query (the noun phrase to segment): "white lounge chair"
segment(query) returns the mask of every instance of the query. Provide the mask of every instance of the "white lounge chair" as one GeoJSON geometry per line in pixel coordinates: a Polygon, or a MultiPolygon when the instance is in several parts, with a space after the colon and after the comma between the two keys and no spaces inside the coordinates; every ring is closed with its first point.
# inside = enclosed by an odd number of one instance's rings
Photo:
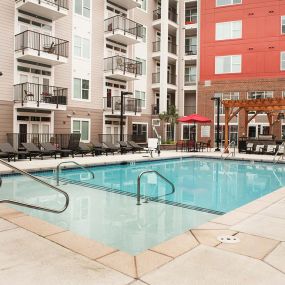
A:
{"type": "Polygon", "coordinates": [[[148,147],[143,149],[150,153],[151,157],[153,157],[153,151],[159,150],[158,149],[158,139],[156,138],[148,138],[148,147]]]}

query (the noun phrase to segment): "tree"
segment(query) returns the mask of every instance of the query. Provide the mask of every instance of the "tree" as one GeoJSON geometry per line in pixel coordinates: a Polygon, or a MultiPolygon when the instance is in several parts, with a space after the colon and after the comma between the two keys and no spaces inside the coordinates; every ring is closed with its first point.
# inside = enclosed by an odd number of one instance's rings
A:
{"type": "MultiPolygon", "coordinates": [[[[160,120],[164,121],[165,122],[170,124],[171,136],[173,137],[169,138],[174,140],[174,132],[175,124],[177,124],[178,114],[178,110],[177,110],[175,105],[170,105],[167,110],[167,112],[160,113],[159,116],[160,120]]],[[[167,139],[168,141],[168,138],[167,139]]]]}

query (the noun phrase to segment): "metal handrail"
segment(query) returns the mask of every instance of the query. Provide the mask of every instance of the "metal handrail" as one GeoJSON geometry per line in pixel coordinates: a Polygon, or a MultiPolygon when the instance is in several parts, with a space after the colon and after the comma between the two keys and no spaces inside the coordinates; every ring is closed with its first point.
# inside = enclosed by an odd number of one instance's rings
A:
{"type": "MultiPolygon", "coordinates": [[[[16,167],[11,165],[3,160],[0,159],[0,163],[11,169],[20,173],[23,175],[28,177],[50,188],[55,191],[60,193],[64,195],[66,200],[64,207],[60,210],[51,209],[34,205],[33,204],[29,204],[16,201],[7,199],[3,200],[0,200],[0,203],[6,203],[29,208],[44,211],[58,214],[64,212],[67,208],[69,204],[69,195],[64,191],[40,179],[16,167]]],[[[0,177],[0,187],[2,184],[2,180],[0,177]]]]}
{"type": "Polygon", "coordinates": [[[278,149],[275,154],[273,159],[273,163],[275,164],[279,162],[281,158],[284,159],[285,151],[285,142],[281,142],[283,143],[278,147],[278,149]],[[283,148],[283,152],[278,159],[277,161],[276,158],[279,153],[279,147],[282,146],[283,148]]]}
{"type": "Polygon", "coordinates": [[[236,147],[236,143],[235,141],[231,141],[227,147],[221,155],[221,159],[222,157],[223,159],[223,154],[226,153],[227,149],[228,151],[232,144],[234,147],[234,151],[227,153],[227,155],[228,156],[224,157],[224,161],[226,159],[231,155],[233,156],[231,157],[235,157],[236,151],[235,152],[236,147]]]}
{"type": "Polygon", "coordinates": [[[57,165],[56,172],[56,182],[58,187],[59,185],[59,178],[60,166],[64,164],[67,164],[72,163],[76,165],[87,172],[91,174],[93,180],[94,178],[95,180],[95,175],[92,171],[85,167],[74,161],[66,161],[62,162],[57,165]]]}
{"type": "Polygon", "coordinates": [[[165,177],[158,172],[154,170],[147,170],[149,171],[144,171],[141,173],[139,175],[137,179],[137,205],[141,205],[140,201],[141,197],[141,185],[140,187],[141,177],[144,175],[148,173],[154,173],[160,177],[169,184],[171,185],[172,189],[171,193],[166,194],[161,196],[156,197],[158,198],[163,196],[167,196],[173,194],[175,191],[175,187],[173,183],[165,177]]]}

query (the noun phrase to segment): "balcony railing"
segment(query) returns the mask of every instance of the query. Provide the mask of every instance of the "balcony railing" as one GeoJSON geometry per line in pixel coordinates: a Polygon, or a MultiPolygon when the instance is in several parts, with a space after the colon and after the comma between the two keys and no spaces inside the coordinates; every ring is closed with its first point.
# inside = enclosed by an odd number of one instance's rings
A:
{"type": "Polygon", "coordinates": [[[186,45],[185,48],[185,54],[188,55],[197,55],[197,45],[186,45]]]}
{"type": "MultiPolygon", "coordinates": [[[[170,42],[168,44],[168,52],[173,54],[177,54],[177,45],[170,42]]],[[[159,41],[155,41],[157,42],[153,42],[153,52],[160,52],[161,48],[161,42],[159,41]]]]}
{"type": "Polygon", "coordinates": [[[111,32],[115,33],[116,30],[120,30],[124,32],[125,36],[127,34],[133,35],[137,38],[143,38],[143,25],[136,23],[136,22],[122,16],[118,15],[112,17],[105,20],[105,32],[111,32]]]}
{"type": "MultiPolygon", "coordinates": [[[[168,72],[167,77],[167,84],[169,84],[176,85],[176,75],[172,74],[169,74],[168,72]]],[[[152,82],[153,84],[160,83],[160,73],[153,73],[152,76],[152,82]]]]}
{"type": "MultiPolygon", "coordinates": [[[[123,114],[125,114],[127,112],[132,112],[136,114],[142,111],[142,101],[143,100],[130,97],[125,97],[124,95],[123,100],[123,114]]],[[[110,97],[105,97],[103,98],[104,102],[104,110],[111,110],[113,115],[116,112],[121,112],[121,96],[114,96],[110,97]]]]}
{"type": "Polygon", "coordinates": [[[120,56],[112,56],[114,57],[109,57],[104,59],[104,71],[106,72],[110,71],[113,73],[117,70],[121,71],[125,74],[126,73],[130,73],[136,75],[134,76],[141,75],[142,75],[142,63],[138,61],[124,57],[120,56]]]}
{"type": "Polygon", "coordinates": [[[25,49],[32,49],[38,51],[38,56],[42,52],[57,55],[58,60],[60,56],[64,57],[68,57],[69,42],[65,40],[36,32],[28,30],[20,33],[15,36],[15,51],[22,51],[24,55],[25,49]]]}
{"type": "Polygon", "coordinates": [[[185,78],[185,86],[197,85],[196,84],[196,75],[194,75],[190,76],[190,77],[186,75],[185,78]]]}
{"type": "Polygon", "coordinates": [[[159,105],[155,104],[153,105],[152,106],[152,115],[159,115],[159,105]]]}
{"type": "MultiPolygon", "coordinates": [[[[177,23],[177,13],[176,13],[173,11],[169,11],[168,14],[168,19],[172,21],[173,22],[177,23]]],[[[153,19],[154,21],[157,20],[161,19],[161,10],[160,8],[153,11],[153,19]]]]}
{"type": "Polygon", "coordinates": [[[14,101],[19,102],[23,105],[28,102],[36,102],[38,107],[42,103],[55,104],[58,109],[58,105],[67,105],[67,101],[68,89],[66,88],[52,86],[32,83],[21,83],[14,86],[14,101]]]}
{"type": "MultiPolygon", "coordinates": [[[[69,0],[38,0],[39,4],[42,2],[47,4],[58,8],[58,10],[61,8],[67,9],[69,8],[68,3],[69,5],[69,0]]],[[[25,0],[15,0],[16,3],[23,2],[25,2],[25,0]]]]}

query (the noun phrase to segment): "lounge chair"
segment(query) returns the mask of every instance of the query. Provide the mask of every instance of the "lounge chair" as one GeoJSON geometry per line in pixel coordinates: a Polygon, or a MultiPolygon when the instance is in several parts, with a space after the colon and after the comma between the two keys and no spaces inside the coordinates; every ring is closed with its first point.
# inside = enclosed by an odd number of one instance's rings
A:
{"type": "Polygon", "coordinates": [[[25,151],[18,151],[13,148],[10,143],[1,143],[0,146],[0,151],[2,152],[10,155],[10,157],[14,159],[15,162],[17,156],[18,158],[19,156],[20,155],[26,156],[28,153],[25,151]]]}
{"type": "Polygon", "coordinates": [[[1,152],[0,153],[0,159],[7,158],[8,160],[9,163],[12,157],[13,159],[13,156],[7,153],[1,152]]]}
{"type": "Polygon", "coordinates": [[[259,154],[263,154],[264,152],[265,146],[263,145],[256,145],[254,152],[254,153],[259,154]]]}
{"type": "Polygon", "coordinates": [[[150,153],[150,156],[153,157],[153,151],[157,151],[158,149],[158,139],[156,138],[148,138],[148,144],[147,148],[145,148],[143,149],[150,153]]]}
{"type": "Polygon", "coordinates": [[[277,147],[276,145],[268,145],[266,149],[265,151],[264,149],[264,154],[270,154],[274,155],[276,153],[277,147]]]}
{"type": "Polygon", "coordinates": [[[285,153],[285,146],[282,144],[278,146],[277,150],[277,154],[280,155],[284,155],[285,153]]]}
{"type": "Polygon", "coordinates": [[[129,152],[133,152],[134,154],[133,147],[127,144],[127,142],[121,141],[119,142],[121,154],[129,152]]]}
{"type": "Polygon", "coordinates": [[[107,157],[108,153],[108,148],[101,143],[95,143],[91,142],[91,143],[93,147],[93,152],[96,156],[99,155],[103,154],[104,153],[105,153],[107,157]]]}
{"type": "Polygon", "coordinates": [[[91,153],[94,156],[93,148],[91,148],[86,144],[82,142],[79,142],[78,152],[77,153],[82,155],[82,158],[85,154],[86,155],[91,153]]]}
{"type": "Polygon", "coordinates": [[[252,143],[247,143],[246,146],[246,153],[248,153],[248,154],[253,152],[254,144],[252,143]]]}
{"type": "Polygon", "coordinates": [[[56,160],[56,152],[54,151],[40,150],[37,146],[32,143],[22,143],[23,146],[26,150],[31,161],[32,157],[40,157],[42,160],[44,156],[51,156],[51,158],[54,154],[56,160]]]}
{"type": "Polygon", "coordinates": [[[103,142],[103,146],[107,148],[107,151],[113,154],[113,156],[115,152],[120,152],[120,147],[117,146],[112,143],[108,142],[103,142]]]}
{"type": "Polygon", "coordinates": [[[134,152],[139,151],[145,150],[144,149],[144,148],[133,141],[127,141],[128,144],[132,147],[134,152]]]}
{"type": "Polygon", "coordinates": [[[72,151],[67,149],[61,150],[63,149],[57,149],[56,146],[49,142],[45,143],[41,143],[41,147],[42,146],[44,150],[52,152],[55,152],[56,154],[60,154],[61,159],[64,156],[68,156],[73,153],[72,152],[72,151]]]}
{"type": "Polygon", "coordinates": [[[75,154],[80,153],[79,145],[81,136],[81,134],[71,134],[69,140],[68,147],[66,148],[72,152],[72,156],[73,158],[75,154]]]}

